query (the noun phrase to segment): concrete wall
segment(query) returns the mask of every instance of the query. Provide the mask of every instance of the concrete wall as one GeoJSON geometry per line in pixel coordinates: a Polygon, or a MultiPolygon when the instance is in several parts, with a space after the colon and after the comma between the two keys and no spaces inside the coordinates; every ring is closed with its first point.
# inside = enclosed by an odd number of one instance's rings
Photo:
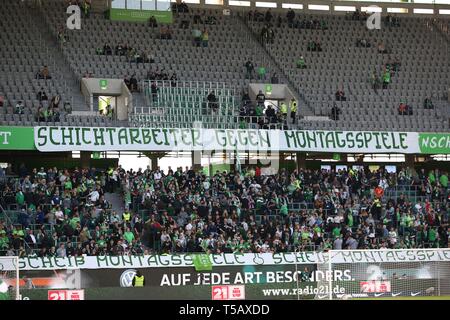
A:
{"type": "Polygon", "coordinates": [[[113,96],[117,97],[117,103],[115,111],[118,120],[128,120],[128,111],[132,110],[133,106],[132,95],[122,79],[104,79],[108,81],[108,85],[106,89],[102,89],[100,86],[100,78],[82,78],[81,83],[81,91],[87,102],[90,107],[91,112],[97,111],[95,106],[93,104],[93,95],[113,96]]]}
{"type": "Polygon", "coordinates": [[[249,95],[252,100],[255,100],[256,96],[259,92],[260,90],[265,94],[266,98],[266,99],[279,100],[284,100],[288,101],[295,96],[293,94],[289,89],[288,86],[284,84],[272,84],[272,93],[269,95],[265,93],[265,84],[256,83],[252,83],[250,84],[249,85],[249,95]]]}

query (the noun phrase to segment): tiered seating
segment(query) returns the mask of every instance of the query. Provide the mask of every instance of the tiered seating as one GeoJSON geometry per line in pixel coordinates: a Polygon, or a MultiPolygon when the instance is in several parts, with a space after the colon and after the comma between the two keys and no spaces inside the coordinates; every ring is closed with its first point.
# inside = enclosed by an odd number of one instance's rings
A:
{"type": "Polygon", "coordinates": [[[0,125],[20,125],[26,126],[49,125],[121,125],[104,117],[81,117],[67,114],[63,109],[63,104],[68,101],[74,109],[71,91],[64,77],[64,72],[59,69],[57,58],[54,53],[55,49],[45,36],[44,32],[37,27],[36,20],[40,18],[36,16],[35,9],[28,7],[28,2],[2,1],[0,5],[0,41],[3,45],[0,45],[0,95],[4,98],[3,105],[0,109],[0,125]],[[50,100],[53,96],[60,95],[59,121],[38,122],[36,116],[40,103],[36,95],[42,88],[50,100]],[[44,65],[48,65],[51,79],[36,79],[36,73],[41,70],[44,65]],[[24,114],[15,114],[14,109],[18,101],[24,102],[24,114]]]}
{"type": "MultiPolygon", "coordinates": [[[[400,18],[400,27],[389,27],[384,24],[380,30],[368,30],[364,21],[349,21],[344,16],[318,15],[312,18],[326,21],[329,30],[295,29],[289,28],[284,17],[281,27],[274,26],[275,43],[267,46],[271,56],[280,64],[285,74],[296,84],[314,109],[316,115],[328,115],[335,102],[342,112],[339,122],[321,122],[311,123],[301,122],[300,126],[310,128],[367,129],[447,131],[448,125],[446,120],[437,117],[438,111],[446,105],[440,100],[448,89],[449,78],[448,45],[435,30],[427,29],[427,20],[420,18],[400,18]],[[370,76],[375,68],[380,76],[384,63],[390,62],[397,57],[401,63],[400,71],[393,77],[388,89],[380,90],[376,94],[371,87],[370,76]],[[398,115],[397,107],[403,98],[414,108],[414,116],[404,116],[398,115]],[[309,52],[306,47],[310,41],[320,41],[323,52],[309,52]],[[334,94],[341,85],[348,101],[336,102],[334,94]],[[437,108],[433,110],[425,110],[422,103],[426,97],[431,97],[437,108]],[[356,48],[356,40],[362,38],[367,39],[371,44],[370,48],[356,48]],[[385,43],[386,47],[392,50],[392,54],[379,54],[377,50],[379,42],[385,43]],[[296,69],[296,60],[302,55],[306,59],[307,69],[296,69]]],[[[253,32],[259,34],[264,22],[249,21],[249,25],[253,32]]],[[[301,16],[301,21],[309,17],[301,16]]]]}
{"type": "Polygon", "coordinates": [[[54,67],[54,59],[49,53],[48,48],[38,32],[30,22],[32,18],[29,11],[23,6],[16,2],[2,2],[0,10],[0,40],[1,44],[0,49],[0,91],[3,91],[4,99],[4,107],[0,108],[0,122],[5,125],[31,125],[34,120],[34,115],[37,111],[39,104],[37,94],[43,87],[49,98],[59,93],[62,102],[71,100],[61,74],[54,67]],[[44,65],[48,65],[52,79],[40,80],[35,78],[36,74],[44,65]],[[18,101],[22,101],[25,107],[23,115],[13,114],[13,109],[18,101]]]}
{"type": "MultiPolygon", "coordinates": [[[[177,17],[171,27],[173,40],[160,40],[160,28],[150,28],[147,24],[111,21],[93,13],[90,18],[83,20],[83,31],[67,31],[69,41],[64,52],[72,68],[79,77],[90,71],[95,77],[107,77],[122,78],[127,75],[135,74],[138,80],[144,79],[149,69],[164,69],[168,72],[176,72],[179,80],[216,81],[225,81],[241,87],[250,81],[244,79],[245,71],[244,64],[250,57],[257,67],[262,64],[264,56],[256,46],[252,36],[247,32],[243,32],[242,27],[234,17],[224,16],[220,10],[209,10],[205,12],[191,8],[190,14],[182,13],[177,17]],[[96,55],[96,48],[103,47],[106,42],[113,47],[119,44],[127,44],[141,52],[153,53],[157,61],[153,64],[147,63],[143,64],[129,63],[125,56],[110,56],[96,55]],[[194,46],[192,34],[193,25],[203,31],[203,25],[193,23],[193,15],[197,12],[204,18],[209,15],[214,16],[217,21],[217,25],[206,25],[209,35],[209,43],[207,48],[194,46]],[[179,28],[180,20],[189,20],[190,24],[188,29],[179,28]]],[[[44,3],[46,18],[56,34],[59,27],[65,24],[66,15],[64,4],[59,1],[51,0],[44,3]]]]}

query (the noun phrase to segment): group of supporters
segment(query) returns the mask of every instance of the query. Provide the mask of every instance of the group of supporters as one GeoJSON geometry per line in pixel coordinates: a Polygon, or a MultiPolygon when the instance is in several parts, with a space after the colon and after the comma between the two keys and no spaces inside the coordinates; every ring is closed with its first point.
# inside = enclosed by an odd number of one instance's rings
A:
{"type": "Polygon", "coordinates": [[[279,127],[287,128],[287,122],[297,123],[297,119],[298,103],[296,99],[292,98],[288,101],[282,101],[277,105],[270,103],[266,105],[266,98],[262,90],[260,90],[253,101],[246,90],[242,97],[242,104],[239,113],[240,128],[242,129],[247,128],[249,124],[257,124],[260,129],[275,129],[279,127]]]}
{"type": "Polygon", "coordinates": [[[422,170],[402,169],[397,173],[387,173],[383,168],[373,172],[366,170],[331,171],[323,170],[303,170],[291,172],[281,169],[276,175],[263,175],[260,168],[243,172],[218,172],[210,177],[192,169],[170,171],[150,170],[126,171],[120,167],[104,171],[93,168],[68,170],[53,168],[28,170],[23,164],[15,174],[10,167],[0,170],[1,192],[1,206],[8,211],[8,218],[1,221],[0,228],[0,251],[4,254],[51,256],[65,257],[71,255],[120,255],[181,252],[284,252],[300,250],[442,247],[448,247],[448,233],[449,193],[447,173],[437,170],[426,172],[422,170]],[[116,213],[105,198],[105,192],[122,192],[125,200],[125,211],[116,213]]]}

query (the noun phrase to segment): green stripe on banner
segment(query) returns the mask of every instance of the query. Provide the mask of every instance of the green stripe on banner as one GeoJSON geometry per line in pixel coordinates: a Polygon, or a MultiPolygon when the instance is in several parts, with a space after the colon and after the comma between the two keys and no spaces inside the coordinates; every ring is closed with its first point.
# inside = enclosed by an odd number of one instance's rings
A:
{"type": "Polygon", "coordinates": [[[0,150],[36,150],[34,139],[34,127],[16,127],[2,126],[0,129],[0,150]]]}
{"type": "Polygon", "coordinates": [[[192,258],[196,271],[211,271],[213,266],[208,254],[194,254],[193,253],[192,258]]]}
{"type": "Polygon", "coordinates": [[[419,133],[419,146],[421,153],[428,154],[450,154],[450,133],[419,133]]]}

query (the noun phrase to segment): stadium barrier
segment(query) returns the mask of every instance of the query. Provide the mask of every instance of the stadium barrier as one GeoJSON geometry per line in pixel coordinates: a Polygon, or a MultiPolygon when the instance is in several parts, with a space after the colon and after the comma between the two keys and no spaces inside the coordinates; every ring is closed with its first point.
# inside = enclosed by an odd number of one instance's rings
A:
{"type": "Polygon", "coordinates": [[[206,259],[200,271],[199,266],[194,264],[193,255],[108,256],[100,257],[42,258],[30,257],[19,260],[20,278],[26,277],[36,289],[21,291],[23,296],[33,299],[47,299],[46,289],[85,289],[85,299],[223,299],[338,299],[361,298],[412,298],[446,296],[450,295],[450,249],[398,249],[396,250],[346,250],[322,252],[221,254],[219,255],[203,255],[206,259]],[[129,288],[137,269],[146,277],[146,288],[129,288]]]}

